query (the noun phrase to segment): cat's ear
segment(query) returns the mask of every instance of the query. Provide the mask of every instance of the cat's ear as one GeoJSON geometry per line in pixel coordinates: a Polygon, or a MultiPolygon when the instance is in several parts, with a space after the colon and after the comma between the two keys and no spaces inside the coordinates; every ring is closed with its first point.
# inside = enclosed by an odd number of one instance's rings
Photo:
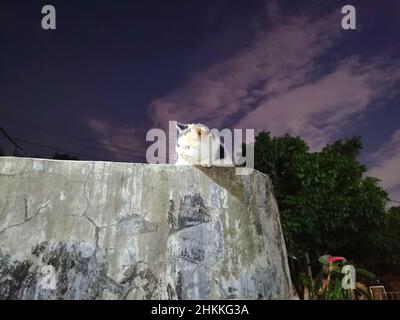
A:
{"type": "Polygon", "coordinates": [[[180,131],[182,131],[188,128],[188,126],[189,125],[185,124],[179,122],[176,122],[176,128],[180,131]]]}
{"type": "Polygon", "coordinates": [[[208,128],[202,127],[194,127],[194,129],[197,134],[199,138],[204,138],[208,133],[208,128]]]}

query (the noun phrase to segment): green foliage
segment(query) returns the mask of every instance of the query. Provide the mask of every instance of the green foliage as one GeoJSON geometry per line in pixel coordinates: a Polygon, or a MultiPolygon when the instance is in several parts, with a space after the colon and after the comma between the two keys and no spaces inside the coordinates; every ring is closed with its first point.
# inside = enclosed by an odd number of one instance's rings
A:
{"type": "Polygon", "coordinates": [[[352,265],[345,260],[333,262],[329,262],[323,258],[332,256],[324,256],[319,258],[319,261],[323,267],[316,277],[312,279],[304,273],[300,275],[300,280],[304,286],[308,289],[310,299],[327,300],[343,300],[366,299],[371,299],[371,297],[365,286],[360,281],[373,279],[376,275],[366,270],[355,267],[356,281],[354,289],[344,289],[342,283],[345,275],[342,271],[342,268],[346,265],[352,265]]]}
{"type": "Polygon", "coordinates": [[[334,143],[331,145],[326,146],[323,150],[325,152],[336,154],[341,154],[339,155],[346,156],[356,158],[359,154],[362,149],[362,143],[360,135],[349,139],[345,139],[345,141],[339,140],[334,143]]]}
{"type": "Polygon", "coordinates": [[[392,207],[387,210],[384,225],[382,228],[382,232],[378,233],[375,241],[380,248],[380,256],[379,254],[380,265],[389,265],[391,264],[396,265],[400,263],[400,206],[392,207]]]}
{"type": "MultiPolygon", "coordinates": [[[[316,261],[318,253],[331,252],[339,252],[354,259],[358,263],[369,265],[373,264],[381,252],[382,239],[378,238],[386,228],[390,228],[387,221],[388,217],[385,208],[388,194],[380,187],[378,179],[365,176],[367,168],[357,160],[357,156],[362,148],[361,137],[355,137],[326,146],[321,152],[310,152],[308,145],[299,137],[284,136],[271,138],[269,133],[263,132],[257,136],[255,144],[255,168],[269,175],[272,179],[280,211],[285,238],[289,253],[297,255],[308,250],[314,256],[311,260],[316,261]]],[[[397,245],[394,240],[387,245],[394,249],[397,245]]],[[[398,214],[391,218],[400,221],[398,214]]]]}

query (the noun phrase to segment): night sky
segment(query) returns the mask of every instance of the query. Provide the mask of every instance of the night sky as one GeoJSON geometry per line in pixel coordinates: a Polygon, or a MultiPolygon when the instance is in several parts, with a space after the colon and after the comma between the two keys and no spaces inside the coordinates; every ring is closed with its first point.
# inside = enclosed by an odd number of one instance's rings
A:
{"type": "MultiPolygon", "coordinates": [[[[0,126],[23,147],[22,155],[50,157],[56,152],[76,155],[81,159],[144,162],[146,149],[145,135],[150,128],[166,128],[169,120],[204,123],[213,128],[253,128],[258,132],[265,130],[275,135],[291,134],[302,136],[315,152],[328,143],[354,135],[361,135],[365,146],[360,160],[368,166],[370,175],[379,177],[392,199],[400,200],[400,1],[392,0],[333,1],[309,0],[253,1],[249,0],[177,1],[102,1],[62,0],[34,1],[7,0],[0,3],[0,126]],[[357,30],[342,30],[341,25],[341,7],[346,4],[353,4],[357,11],[357,30]],[[57,30],[43,30],[41,8],[49,3],[56,8],[57,30]]],[[[4,137],[0,137],[0,147],[11,155],[14,148],[4,137]]]]}

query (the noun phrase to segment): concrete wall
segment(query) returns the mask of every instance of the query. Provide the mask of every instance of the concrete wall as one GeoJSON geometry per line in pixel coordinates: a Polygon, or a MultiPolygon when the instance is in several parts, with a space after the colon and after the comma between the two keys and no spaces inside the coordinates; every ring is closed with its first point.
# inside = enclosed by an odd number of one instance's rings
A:
{"type": "Polygon", "coordinates": [[[291,288],[285,248],[277,207],[269,178],[255,170],[250,176],[236,176],[233,168],[208,168],[184,166],[102,162],[63,161],[23,158],[0,157],[0,299],[273,299],[289,298],[291,288]]]}

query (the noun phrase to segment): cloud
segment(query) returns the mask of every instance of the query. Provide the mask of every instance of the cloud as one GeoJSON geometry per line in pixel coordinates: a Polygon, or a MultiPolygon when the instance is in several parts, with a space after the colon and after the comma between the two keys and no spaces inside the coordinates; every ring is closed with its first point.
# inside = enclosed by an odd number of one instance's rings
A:
{"type": "Polygon", "coordinates": [[[117,159],[123,161],[131,161],[135,159],[142,158],[144,155],[143,148],[144,150],[144,139],[140,139],[141,133],[136,129],[130,126],[115,126],[105,121],[93,118],[87,119],[87,125],[100,137],[99,140],[105,150],[112,154],[117,159]]]}
{"type": "Polygon", "coordinates": [[[381,183],[385,190],[389,193],[392,200],[396,200],[400,201],[400,175],[398,174],[400,171],[400,130],[396,130],[392,135],[391,139],[385,144],[377,151],[371,155],[371,160],[375,161],[375,165],[368,171],[368,175],[372,176],[377,177],[381,179],[381,183]]]}
{"type": "MultiPolygon", "coordinates": [[[[178,90],[151,102],[151,110],[154,123],[159,124],[177,117],[182,120],[189,121],[200,119],[213,124],[222,124],[226,118],[247,109],[251,103],[264,94],[278,90],[285,90],[287,86],[291,86],[303,81],[307,78],[308,63],[318,56],[325,46],[329,45],[330,39],[337,36],[322,22],[311,25],[308,19],[299,18],[293,20],[282,27],[260,34],[249,48],[245,48],[226,60],[211,66],[205,70],[191,75],[178,90]],[[317,43],[324,43],[324,46],[316,46],[317,43]],[[288,78],[293,70],[297,72],[288,78]],[[264,88],[268,80],[268,88],[264,88]]],[[[330,15],[328,19],[333,19],[330,15]]]]}
{"type": "MultiPolygon", "coordinates": [[[[323,16],[313,17],[302,15],[288,17],[283,15],[277,0],[266,3],[268,21],[264,30],[260,28],[254,38],[245,40],[241,48],[225,59],[189,74],[175,89],[165,95],[152,100],[149,106],[152,127],[160,127],[166,129],[170,120],[176,120],[184,122],[203,122],[211,127],[252,128],[257,131],[268,130],[274,135],[290,134],[299,135],[307,141],[313,150],[317,150],[334,139],[341,138],[341,132],[363,118],[370,110],[393,96],[397,90],[393,90],[400,79],[400,62],[392,59],[389,52],[369,58],[360,53],[344,57],[338,54],[337,46],[348,40],[350,31],[342,31],[341,26],[341,14],[339,10],[323,16]]],[[[118,155],[118,151],[113,145],[144,151],[145,146],[143,130],[134,129],[130,126],[118,127],[96,119],[90,119],[87,124],[108,144],[107,150],[118,155]]]]}
{"type": "Polygon", "coordinates": [[[104,121],[96,119],[89,119],[88,122],[89,127],[99,134],[108,134],[110,129],[110,125],[104,121]]]}
{"type": "Polygon", "coordinates": [[[266,7],[268,20],[271,24],[275,24],[279,22],[281,18],[280,10],[278,2],[275,0],[271,1],[269,1],[266,3],[266,7]]]}
{"type": "Polygon", "coordinates": [[[281,23],[261,32],[249,46],[245,47],[227,59],[189,76],[178,89],[151,102],[150,109],[154,124],[164,127],[169,120],[178,120],[186,122],[203,122],[212,127],[254,128],[256,131],[265,130],[271,131],[274,135],[289,133],[301,136],[307,140],[313,149],[318,149],[333,139],[343,128],[363,116],[375,102],[390,97],[391,89],[400,78],[399,63],[395,65],[384,55],[368,59],[360,55],[355,55],[345,58],[334,55],[334,47],[343,39],[344,31],[340,29],[341,13],[337,12],[315,19],[305,16],[281,18],[278,9],[275,3],[267,8],[272,22],[279,17],[281,23]]]}
{"type": "Polygon", "coordinates": [[[400,73],[393,73],[392,64],[386,64],[383,56],[365,62],[358,56],[354,56],[338,63],[334,70],[316,79],[261,100],[256,108],[250,112],[240,121],[239,126],[244,127],[266,128],[274,134],[279,135],[286,133],[302,136],[314,149],[320,149],[344,128],[367,112],[374,102],[388,94],[395,81],[400,78],[400,73]]]}

